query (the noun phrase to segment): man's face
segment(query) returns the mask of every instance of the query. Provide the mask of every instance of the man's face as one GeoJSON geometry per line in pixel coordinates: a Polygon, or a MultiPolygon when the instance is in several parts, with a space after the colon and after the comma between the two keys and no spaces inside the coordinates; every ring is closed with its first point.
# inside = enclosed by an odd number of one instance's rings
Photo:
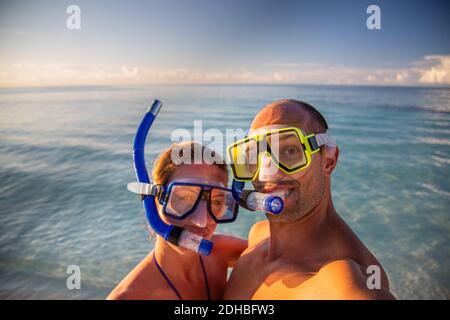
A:
{"type": "MultiPolygon", "coordinates": [[[[321,152],[312,155],[311,164],[307,169],[291,174],[285,173],[276,167],[272,160],[267,154],[263,153],[260,156],[260,169],[257,179],[253,182],[254,190],[265,193],[278,193],[284,195],[284,209],[281,214],[277,215],[268,214],[268,219],[274,222],[291,222],[296,221],[305,216],[317,207],[323,195],[325,186],[325,176],[322,165],[322,157],[321,152]]],[[[291,125],[268,125],[252,130],[249,135],[250,137],[265,131],[287,127],[291,127],[291,125]]]]}

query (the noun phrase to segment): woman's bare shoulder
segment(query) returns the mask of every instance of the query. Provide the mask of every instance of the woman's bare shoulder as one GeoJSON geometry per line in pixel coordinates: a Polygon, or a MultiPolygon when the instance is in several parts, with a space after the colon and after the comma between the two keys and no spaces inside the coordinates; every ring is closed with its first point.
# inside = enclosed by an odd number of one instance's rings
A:
{"type": "Polygon", "coordinates": [[[235,236],[222,234],[215,234],[212,238],[214,245],[213,253],[223,253],[223,251],[230,251],[228,250],[236,251],[234,250],[240,251],[244,250],[247,246],[247,240],[235,236]]]}
{"type": "Polygon", "coordinates": [[[158,290],[161,286],[159,278],[154,275],[158,274],[154,272],[154,263],[151,258],[152,254],[149,254],[122,280],[120,282],[112,291],[107,298],[109,300],[126,300],[149,299],[158,299],[158,290]]]}
{"type": "Polygon", "coordinates": [[[225,262],[229,265],[234,263],[241,254],[247,247],[247,240],[235,236],[220,234],[215,234],[212,239],[214,246],[212,256],[220,260],[225,262]]]}

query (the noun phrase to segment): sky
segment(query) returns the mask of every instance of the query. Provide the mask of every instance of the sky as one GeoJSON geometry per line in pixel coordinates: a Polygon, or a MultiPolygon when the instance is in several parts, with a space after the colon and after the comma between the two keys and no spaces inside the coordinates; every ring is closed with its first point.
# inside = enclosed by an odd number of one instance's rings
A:
{"type": "Polygon", "coordinates": [[[205,0],[151,0],[147,1],[81,0],[0,0],[0,87],[58,86],[63,85],[117,85],[167,83],[270,83],[390,85],[413,85],[450,86],[450,1],[357,0],[299,1],[229,0],[225,1],[205,0]],[[368,5],[378,5],[381,13],[381,30],[369,30],[366,25],[368,5]],[[70,15],[66,11],[70,5],[77,5],[81,12],[79,30],[68,30],[66,23],[70,15]]]}

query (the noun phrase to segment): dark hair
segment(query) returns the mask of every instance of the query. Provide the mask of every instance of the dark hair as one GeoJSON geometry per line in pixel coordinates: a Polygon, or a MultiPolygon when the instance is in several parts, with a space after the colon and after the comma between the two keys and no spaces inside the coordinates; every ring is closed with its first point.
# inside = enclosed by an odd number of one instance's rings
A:
{"type": "Polygon", "coordinates": [[[296,103],[302,108],[307,111],[312,118],[313,122],[312,126],[314,127],[314,132],[324,132],[328,129],[328,125],[325,119],[321,113],[315,108],[311,105],[305,102],[297,100],[291,100],[296,103]]]}

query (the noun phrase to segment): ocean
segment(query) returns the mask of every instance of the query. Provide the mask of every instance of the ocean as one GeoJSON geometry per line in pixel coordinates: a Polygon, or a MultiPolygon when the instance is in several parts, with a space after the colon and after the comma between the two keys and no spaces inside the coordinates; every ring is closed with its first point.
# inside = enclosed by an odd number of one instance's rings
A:
{"type": "MultiPolygon", "coordinates": [[[[104,299],[115,286],[153,247],[153,238],[149,235],[142,206],[137,196],[127,191],[126,184],[135,180],[131,149],[136,128],[152,98],[159,98],[164,104],[151,131],[145,154],[149,168],[158,154],[170,145],[173,130],[183,128],[193,132],[194,120],[202,120],[203,129],[246,129],[260,108],[271,101],[282,98],[292,98],[309,102],[323,113],[340,148],[340,158],[332,177],[332,195],[337,211],[381,262],[389,276],[392,292],[400,299],[450,299],[450,88],[368,87],[349,86],[261,85],[170,85],[138,87],[85,87],[0,89],[0,299],[104,299]],[[78,265],[81,271],[81,290],[69,290],[66,286],[68,265],[78,265]]],[[[266,218],[263,214],[241,210],[236,223],[219,226],[218,231],[246,238],[253,223],[266,218]]]]}

